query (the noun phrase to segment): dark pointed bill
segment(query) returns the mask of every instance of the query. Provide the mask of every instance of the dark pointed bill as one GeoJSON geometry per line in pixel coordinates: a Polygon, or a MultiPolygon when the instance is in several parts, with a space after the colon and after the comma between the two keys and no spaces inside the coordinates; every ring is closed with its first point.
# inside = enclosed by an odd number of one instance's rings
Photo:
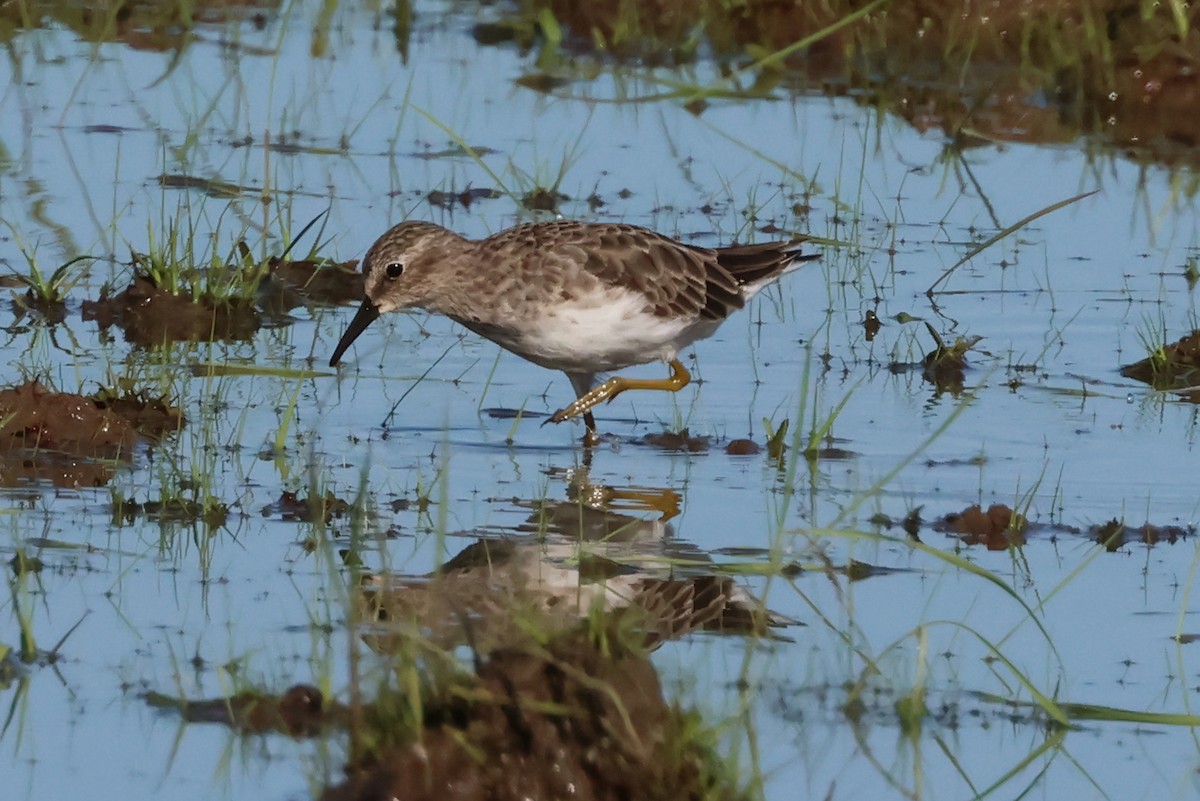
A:
{"type": "Polygon", "coordinates": [[[380,316],[379,310],[368,297],[363,302],[336,346],[329,363],[331,367],[336,367],[344,353],[363,331],[376,319],[380,316]]]}

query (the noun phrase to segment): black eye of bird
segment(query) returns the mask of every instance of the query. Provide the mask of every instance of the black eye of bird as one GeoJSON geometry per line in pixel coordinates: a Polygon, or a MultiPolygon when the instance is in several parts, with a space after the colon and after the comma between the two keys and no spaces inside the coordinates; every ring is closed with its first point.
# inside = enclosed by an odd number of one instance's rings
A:
{"type": "Polygon", "coordinates": [[[386,265],[385,270],[387,276],[392,279],[399,278],[402,274],[405,266],[399,262],[391,262],[386,265]]]}

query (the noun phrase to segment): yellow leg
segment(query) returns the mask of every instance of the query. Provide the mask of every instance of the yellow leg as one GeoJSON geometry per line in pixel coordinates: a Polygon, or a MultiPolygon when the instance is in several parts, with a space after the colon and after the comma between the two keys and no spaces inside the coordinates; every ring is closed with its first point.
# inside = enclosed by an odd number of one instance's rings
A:
{"type": "Polygon", "coordinates": [[[633,389],[642,390],[659,390],[677,392],[689,384],[691,380],[690,374],[678,359],[672,359],[669,363],[671,370],[670,377],[662,379],[634,379],[615,377],[609,379],[588,392],[550,417],[550,422],[558,423],[586,413],[602,402],[611,400],[624,391],[633,389]]]}

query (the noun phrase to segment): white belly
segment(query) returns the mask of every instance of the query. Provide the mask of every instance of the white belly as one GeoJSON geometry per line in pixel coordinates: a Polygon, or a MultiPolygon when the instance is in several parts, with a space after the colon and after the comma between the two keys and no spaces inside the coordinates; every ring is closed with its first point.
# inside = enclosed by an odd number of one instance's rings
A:
{"type": "Polygon", "coordinates": [[[633,292],[608,293],[605,303],[576,301],[560,303],[531,319],[526,319],[501,331],[491,329],[485,333],[503,346],[540,365],[569,372],[605,372],[643,363],[674,358],[680,348],[713,332],[720,321],[672,318],[655,315],[647,310],[645,298],[633,292]]]}

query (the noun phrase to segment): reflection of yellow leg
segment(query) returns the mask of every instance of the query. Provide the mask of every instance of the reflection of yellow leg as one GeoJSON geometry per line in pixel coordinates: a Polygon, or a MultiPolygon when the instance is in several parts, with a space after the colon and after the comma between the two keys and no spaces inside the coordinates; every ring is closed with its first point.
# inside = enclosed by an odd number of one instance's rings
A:
{"type": "Polygon", "coordinates": [[[678,493],[668,489],[653,488],[637,489],[630,488],[624,489],[614,488],[608,502],[609,509],[644,511],[642,510],[656,511],[661,514],[660,522],[666,522],[679,514],[680,508],[680,497],[678,493]]]}
{"type": "Polygon", "coordinates": [[[574,473],[567,489],[567,497],[573,501],[578,501],[590,508],[607,511],[621,512],[632,511],[655,511],[661,514],[660,522],[666,522],[680,513],[681,495],[672,489],[653,487],[615,487],[591,482],[588,471],[590,465],[586,465],[574,473]]]}
{"type": "Polygon", "coordinates": [[[624,391],[633,389],[644,390],[660,390],[676,392],[688,385],[691,379],[690,374],[678,359],[672,359],[669,363],[672,372],[670,377],[662,379],[633,379],[618,377],[611,378],[588,392],[550,417],[550,421],[558,423],[588,412],[602,402],[611,400],[624,391]]]}

